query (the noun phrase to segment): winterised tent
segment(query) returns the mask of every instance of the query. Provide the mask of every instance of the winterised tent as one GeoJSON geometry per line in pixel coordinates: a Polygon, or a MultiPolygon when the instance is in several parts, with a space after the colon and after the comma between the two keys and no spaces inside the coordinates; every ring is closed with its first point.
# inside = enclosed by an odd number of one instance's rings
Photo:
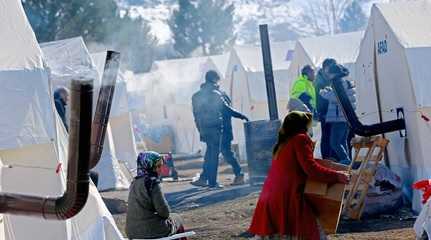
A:
{"type": "MultiPolygon", "coordinates": [[[[218,55],[215,55],[209,56],[214,63],[218,70],[220,74],[222,79],[225,79],[228,74],[227,73],[229,60],[230,56],[230,52],[222,54],[218,55]]],[[[227,81],[222,81],[225,82],[227,81]]]]}
{"type": "Polygon", "coordinates": [[[399,132],[384,134],[390,141],[388,148],[388,159],[391,170],[401,176],[404,184],[404,192],[412,199],[413,209],[417,210],[421,209],[420,201],[421,197],[418,191],[412,192],[411,185],[415,180],[428,179],[431,174],[431,165],[427,162],[431,153],[430,143],[431,139],[431,126],[428,119],[431,115],[431,96],[429,92],[431,88],[431,73],[429,67],[429,60],[431,56],[431,2],[425,0],[403,1],[386,4],[378,4],[373,6],[370,19],[364,38],[361,43],[359,56],[356,65],[356,83],[358,91],[358,112],[362,122],[367,124],[397,119],[397,109],[403,108],[406,125],[406,137],[401,137],[399,132]]]}
{"type": "MultiPolygon", "coordinates": [[[[91,77],[95,79],[95,89],[94,106],[96,105],[98,93],[98,88],[101,84],[100,77],[102,73],[99,73],[95,66],[83,40],[81,37],[74,38],[44,43],[41,44],[41,48],[44,55],[44,60],[49,70],[50,77],[54,86],[69,86],[72,79],[80,78],[80,76],[91,77]]],[[[127,189],[130,184],[124,174],[120,169],[114,145],[111,128],[108,126],[102,155],[101,159],[95,169],[99,174],[99,179],[98,188],[100,191],[114,189],[127,189]]]]}
{"type": "MultiPolygon", "coordinates": [[[[1,163],[0,180],[0,191],[5,192],[27,194],[39,196],[54,196],[63,194],[65,186],[67,159],[67,135],[54,107],[52,97],[52,86],[47,71],[44,67],[41,51],[19,0],[5,0],[0,2],[0,43],[3,47],[0,53],[0,111],[4,117],[0,118],[0,159],[1,163]]],[[[4,215],[0,225],[0,239],[123,239],[113,219],[94,186],[90,186],[90,192],[88,200],[82,211],[75,217],[66,221],[49,221],[37,218],[11,215],[4,215]]]]}
{"type": "MultiPolygon", "coordinates": [[[[269,115],[267,103],[266,86],[265,82],[262,55],[260,46],[246,45],[241,46],[235,46],[231,52],[225,77],[225,81],[222,84],[222,89],[226,91],[232,100],[234,108],[247,115],[252,120],[260,120],[269,119],[269,115]]],[[[290,64],[292,53],[294,46],[294,42],[273,42],[271,46],[272,61],[279,115],[281,119],[287,112],[286,108],[288,100],[288,91],[290,79],[288,78],[287,71],[290,64]]],[[[245,142],[243,125],[242,121],[236,119],[233,121],[234,131],[234,143],[239,144],[240,154],[241,158],[245,157],[245,142]]]]}
{"type": "MultiPolygon", "coordinates": [[[[347,33],[332,35],[328,35],[301,39],[297,41],[293,55],[293,59],[289,67],[289,78],[296,79],[305,65],[309,65],[316,69],[320,68],[323,62],[327,58],[332,58],[345,66],[349,69],[351,79],[353,79],[355,68],[355,62],[358,56],[360,43],[364,33],[362,32],[350,32],[352,33],[347,33]]],[[[293,84],[292,80],[291,84],[293,84]]]]}
{"type": "MultiPolygon", "coordinates": [[[[136,168],[136,164],[137,152],[135,138],[133,132],[131,113],[129,112],[128,101],[128,96],[126,78],[133,78],[133,73],[120,71],[117,81],[112,104],[109,122],[111,128],[114,145],[117,158],[122,162],[124,162],[130,171],[134,171],[136,168]]],[[[97,67],[99,72],[102,72],[105,65],[106,52],[97,53],[91,55],[97,67]]]]}
{"type": "Polygon", "coordinates": [[[200,86],[204,81],[205,73],[209,70],[219,71],[213,61],[208,57],[197,57],[195,58],[178,59],[172,60],[156,61],[152,67],[153,80],[149,87],[145,97],[146,105],[146,114],[149,118],[149,122],[155,124],[162,122],[168,123],[174,128],[175,134],[175,148],[178,153],[194,154],[202,150],[199,134],[194,123],[191,101],[192,95],[199,90],[200,86]]]}

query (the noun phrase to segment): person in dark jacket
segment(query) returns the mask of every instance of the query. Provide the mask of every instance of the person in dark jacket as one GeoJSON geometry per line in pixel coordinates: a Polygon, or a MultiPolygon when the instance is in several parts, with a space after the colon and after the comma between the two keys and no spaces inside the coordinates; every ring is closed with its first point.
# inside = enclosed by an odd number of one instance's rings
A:
{"type": "Polygon", "coordinates": [[[184,228],[182,224],[182,220],[179,215],[170,213],[170,208],[161,189],[159,173],[163,163],[162,156],[156,152],[148,151],[139,154],[137,160],[137,175],[132,183],[130,187],[128,199],[128,207],[126,221],[126,233],[130,239],[135,239],[160,238],[184,232],[184,228]]]}
{"type": "Polygon", "coordinates": [[[59,87],[59,88],[55,90],[54,95],[54,100],[56,109],[67,131],[68,131],[68,126],[66,118],[66,107],[68,103],[69,97],[69,91],[67,88],[63,87],[59,87]]]}
{"type": "Polygon", "coordinates": [[[193,113],[196,126],[200,134],[200,140],[205,143],[207,147],[204,159],[203,171],[198,180],[192,183],[193,185],[202,186],[206,186],[207,181],[210,188],[219,188],[224,187],[217,182],[218,158],[220,153],[223,134],[223,129],[224,125],[223,116],[231,116],[242,119],[247,120],[245,116],[233,109],[225,100],[222,94],[219,90],[218,82],[220,78],[216,71],[208,71],[205,76],[205,83],[201,85],[201,89],[192,96],[192,101],[193,113]]]}
{"type": "MultiPolygon", "coordinates": [[[[349,130],[349,126],[343,112],[342,106],[338,102],[335,91],[329,86],[320,91],[320,95],[324,98],[328,100],[329,104],[325,120],[326,122],[331,124],[330,141],[330,146],[333,151],[336,155],[336,159],[342,164],[349,165],[351,161],[348,140],[349,130]]],[[[330,76],[330,81],[336,78],[340,78],[343,85],[345,91],[353,107],[356,108],[356,92],[353,83],[344,78],[349,74],[348,70],[344,67],[340,65],[332,65],[329,70],[330,76]]]]}
{"type": "Polygon", "coordinates": [[[317,118],[321,124],[321,140],[320,144],[322,157],[323,159],[327,159],[336,158],[335,153],[332,152],[330,145],[330,141],[331,123],[326,121],[326,117],[329,103],[327,99],[323,98],[320,94],[320,91],[325,88],[330,86],[329,75],[329,69],[331,66],[336,64],[336,60],[329,58],[324,60],[322,67],[319,71],[314,82],[316,94],[316,110],[317,118]]]}

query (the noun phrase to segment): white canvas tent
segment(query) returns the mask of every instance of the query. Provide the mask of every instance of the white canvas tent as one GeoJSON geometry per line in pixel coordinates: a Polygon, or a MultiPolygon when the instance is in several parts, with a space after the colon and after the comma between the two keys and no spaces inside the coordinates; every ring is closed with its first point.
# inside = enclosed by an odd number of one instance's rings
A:
{"type": "Polygon", "coordinates": [[[296,79],[305,65],[309,65],[316,69],[320,68],[323,62],[327,58],[334,58],[338,63],[342,64],[348,68],[350,72],[350,75],[353,79],[355,67],[355,63],[359,52],[360,43],[364,33],[362,32],[350,32],[352,33],[347,33],[332,35],[328,35],[301,39],[297,41],[293,55],[293,59],[289,67],[289,78],[296,79]]]}
{"type": "Polygon", "coordinates": [[[153,80],[148,88],[147,94],[145,97],[146,111],[149,123],[155,124],[163,122],[169,124],[174,127],[175,135],[175,148],[178,153],[183,153],[192,154],[202,150],[202,144],[200,141],[199,134],[194,123],[192,111],[191,98],[194,93],[199,90],[200,86],[204,81],[204,75],[209,70],[214,70],[218,71],[213,61],[207,57],[196,57],[198,58],[177,59],[173,60],[157,61],[153,64],[152,71],[153,80]]]}
{"type": "MultiPolygon", "coordinates": [[[[43,68],[42,53],[38,45],[34,34],[25,16],[20,0],[5,0],[0,2],[0,43],[3,47],[0,53],[0,110],[5,117],[0,119],[0,152],[1,168],[0,191],[5,192],[29,194],[40,196],[54,196],[63,194],[65,187],[65,178],[67,162],[67,136],[53,105],[51,84],[47,71],[43,68]]],[[[4,215],[0,225],[0,239],[123,239],[94,185],[90,187],[90,195],[84,209],[75,217],[66,221],[48,221],[38,218],[9,215],[4,215]]]]}
{"type": "MultiPolygon", "coordinates": [[[[245,45],[243,46],[235,46],[231,52],[225,77],[225,81],[222,84],[222,89],[225,90],[232,99],[234,108],[248,116],[252,120],[260,120],[269,119],[269,115],[267,103],[266,86],[265,82],[262,55],[260,46],[245,45]]],[[[279,115],[281,119],[287,113],[288,91],[290,80],[287,75],[287,71],[290,63],[294,44],[293,42],[275,42],[271,44],[271,51],[274,77],[279,115]]],[[[245,141],[243,125],[243,121],[234,118],[233,122],[234,134],[234,143],[239,144],[240,154],[241,158],[245,157],[245,141]]]]}
{"type": "MultiPolygon", "coordinates": [[[[117,81],[112,104],[109,122],[112,133],[116,155],[119,160],[125,163],[128,169],[132,172],[136,167],[137,152],[135,138],[133,132],[131,114],[129,111],[127,85],[126,78],[133,78],[133,73],[120,71],[117,81]]],[[[106,52],[102,52],[100,53],[92,54],[93,59],[100,72],[103,71],[104,65],[105,67],[106,52]]]]}
{"type": "Polygon", "coordinates": [[[431,116],[431,96],[429,92],[431,88],[431,74],[429,66],[429,60],[431,56],[431,1],[419,0],[417,1],[403,1],[386,4],[379,4],[373,6],[368,26],[364,38],[361,43],[360,52],[356,65],[356,81],[358,92],[358,107],[357,111],[363,123],[367,124],[379,122],[379,110],[383,121],[397,119],[397,108],[403,108],[405,115],[407,137],[401,137],[398,132],[385,134],[390,141],[388,148],[388,154],[391,170],[401,176],[404,184],[404,191],[408,196],[412,197],[413,209],[417,210],[421,208],[419,192],[412,192],[411,185],[414,181],[429,178],[431,174],[431,166],[428,161],[431,154],[430,144],[431,140],[431,125],[422,116],[431,116]],[[380,99],[380,108],[377,104],[380,99]]]}
{"type": "MultiPolygon", "coordinates": [[[[50,71],[50,77],[54,86],[69,86],[72,79],[76,79],[82,76],[95,79],[94,102],[94,107],[97,101],[98,91],[100,84],[100,75],[94,64],[82,38],[78,37],[74,38],[45,43],[41,44],[41,48],[44,55],[44,60],[50,71]]],[[[117,158],[112,138],[112,131],[108,125],[105,142],[101,159],[95,169],[99,174],[99,179],[98,188],[100,191],[114,189],[127,189],[130,184],[120,169],[117,158]]]]}
{"type": "Polygon", "coordinates": [[[226,79],[224,78],[228,75],[227,73],[229,60],[230,56],[230,52],[219,55],[217,55],[209,56],[214,63],[218,70],[220,74],[222,79],[226,79]]]}

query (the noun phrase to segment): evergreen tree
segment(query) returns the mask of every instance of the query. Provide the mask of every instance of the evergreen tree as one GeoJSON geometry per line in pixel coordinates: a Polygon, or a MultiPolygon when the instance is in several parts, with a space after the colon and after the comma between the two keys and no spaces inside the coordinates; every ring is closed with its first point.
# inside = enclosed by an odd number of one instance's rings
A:
{"type": "Polygon", "coordinates": [[[198,26],[196,8],[189,0],[179,0],[179,9],[174,11],[169,23],[170,28],[173,34],[174,44],[174,49],[178,51],[182,56],[188,56],[198,45],[198,26]]]}
{"type": "Polygon", "coordinates": [[[220,53],[229,45],[234,41],[233,20],[234,8],[234,4],[229,4],[224,0],[179,0],[179,9],[175,10],[170,20],[169,25],[173,34],[174,42],[174,47],[182,56],[189,56],[194,50],[200,50],[203,55],[207,55],[220,53]]]}
{"type": "Polygon", "coordinates": [[[150,29],[147,23],[141,18],[133,18],[127,13],[120,16],[120,11],[115,0],[75,0],[71,1],[57,0],[23,0],[23,5],[29,20],[35,32],[37,38],[39,42],[45,42],[74,37],[79,36],[83,37],[86,43],[98,43],[121,52],[123,65],[132,70],[138,72],[147,71],[151,66],[154,54],[154,49],[157,43],[156,39],[150,34],[150,29]]]}
{"type": "Polygon", "coordinates": [[[43,42],[50,41],[54,40],[57,33],[59,29],[59,22],[57,16],[61,14],[61,9],[63,8],[63,4],[58,1],[54,0],[23,0],[22,3],[28,19],[31,24],[33,29],[36,34],[38,41],[43,42]]]}
{"type": "Polygon", "coordinates": [[[354,0],[347,8],[344,14],[339,23],[339,26],[342,32],[348,32],[361,30],[365,27],[367,22],[367,18],[363,11],[359,2],[359,0],[354,0]]]}

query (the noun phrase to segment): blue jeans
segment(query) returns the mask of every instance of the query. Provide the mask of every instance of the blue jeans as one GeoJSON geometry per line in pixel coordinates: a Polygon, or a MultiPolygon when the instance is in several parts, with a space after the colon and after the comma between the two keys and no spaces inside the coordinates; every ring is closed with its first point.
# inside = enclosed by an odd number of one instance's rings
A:
{"type": "Polygon", "coordinates": [[[338,161],[343,164],[350,164],[351,160],[349,154],[349,150],[347,142],[347,140],[349,132],[349,128],[347,123],[345,122],[333,122],[331,125],[330,144],[331,148],[336,155],[338,161]]]}
{"type": "Polygon", "coordinates": [[[336,158],[336,156],[334,152],[332,150],[330,142],[331,140],[331,131],[332,123],[330,122],[321,121],[321,144],[320,142],[321,152],[322,158],[325,159],[336,158]]]}
{"type": "Polygon", "coordinates": [[[241,168],[239,163],[237,159],[235,158],[234,153],[232,150],[231,140],[227,139],[223,139],[222,141],[221,148],[221,152],[223,156],[225,161],[232,166],[233,171],[236,177],[242,175],[241,168]]]}
{"type": "Polygon", "coordinates": [[[216,186],[217,184],[218,165],[219,161],[220,147],[220,141],[216,139],[212,139],[205,142],[207,146],[206,152],[204,158],[203,171],[199,178],[202,180],[207,180],[210,187],[211,186],[216,186]]]}

